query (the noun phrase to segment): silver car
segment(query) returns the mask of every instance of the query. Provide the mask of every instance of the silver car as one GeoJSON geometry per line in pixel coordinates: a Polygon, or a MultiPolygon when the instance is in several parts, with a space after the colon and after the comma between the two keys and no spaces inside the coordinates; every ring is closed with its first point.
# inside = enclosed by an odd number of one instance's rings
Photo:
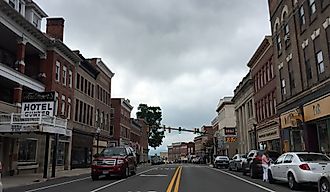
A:
{"type": "Polygon", "coordinates": [[[270,165],[268,173],[269,178],[269,182],[271,183],[277,180],[280,181],[288,182],[290,189],[297,189],[301,183],[317,183],[322,173],[326,172],[330,170],[330,159],[325,155],[320,153],[304,152],[290,152],[282,155],[271,165],[270,165]]]}
{"type": "Polygon", "coordinates": [[[230,159],[229,163],[229,167],[227,168],[231,171],[232,170],[238,171],[242,170],[242,163],[245,158],[246,160],[246,155],[244,154],[238,154],[234,155],[232,159],[230,159]]]}

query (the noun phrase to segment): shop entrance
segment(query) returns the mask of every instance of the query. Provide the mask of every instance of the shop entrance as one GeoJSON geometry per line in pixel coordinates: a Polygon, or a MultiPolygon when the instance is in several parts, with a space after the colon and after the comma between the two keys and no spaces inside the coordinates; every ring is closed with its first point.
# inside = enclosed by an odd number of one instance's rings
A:
{"type": "Polygon", "coordinates": [[[315,126],[317,129],[317,135],[319,151],[323,153],[330,154],[330,142],[329,140],[330,136],[329,125],[329,121],[325,121],[320,121],[319,122],[315,124],[315,126]]]}
{"type": "Polygon", "coordinates": [[[319,147],[318,136],[318,132],[316,124],[310,124],[307,126],[306,139],[307,137],[306,146],[307,151],[314,152],[319,152],[319,147]]]}

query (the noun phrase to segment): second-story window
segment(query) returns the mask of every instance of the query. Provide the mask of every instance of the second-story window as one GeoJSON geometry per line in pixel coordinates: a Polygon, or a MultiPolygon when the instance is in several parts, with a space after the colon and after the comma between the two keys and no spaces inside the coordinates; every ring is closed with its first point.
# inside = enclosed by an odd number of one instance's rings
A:
{"type": "Polygon", "coordinates": [[[69,70],[69,80],[68,84],[71,89],[72,87],[72,77],[73,79],[72,75],[72,71],[70,70],[69,70]]]}
{"type": "Polygon", "coordinates": [[[299,9],[299,15],[300,21],[300,25],[304,25],[306,22],[305,17],[304,8],[302,5],[299,9]]]}
{"type": "Polygon", "coordinates": [[[62,100],[61,111],[61,115],[65,115],[65,112],[66,108],[65,110],[66,104],[66,98],[63,94],[62,96],[62,100]]]}
{"type": "Polygon", "coordinates": [[[66,80],[67,82],[66,78],[67,80],[67,69],[64,65],[63,67],[63,71],[62,80],[63,85],[66,85],[66,80]]]}
{"type": "Polygon", "coordinates": [[[316,5],[315,0],[309,0],[310,14],[311,15],[315,13],[316,11],[316,5]]]}
{"type": "Polygon", "coordinates": [[[55,77],[55,79],[58,83],[60,79],[60,62],[58,61],[56,61],[55,77]]]}
{"type": "Polygon", "coordinates": [[[9,0],[9,5],[13,8],[15,9],[16,2],[14,1],[16,0],[9,0]]]}
{"type": "Polygon", "coordinates": [[[284,27],[284,37],[285,45],[287,48],[290,44],[290,32],[289,34],[290,30],[289,32],[289,26],[287,23],[284,27]]]}
{"type": "Polygon", "coordinates": [[[71,106],[72,108],[71,104],[71,100],[72,99],[68,98],[68,106],[67,119],[71,119],[71,106]]]}
{"type": "Polygon", "coordinates": [[[281,53],[282,47],[281,43],[281,39],[280,35],[277,35],[276,40],[276,42],[278,53],[279,56],[281,53]]]}
{"type": "Polygon", "coordinates": [[[318,69],[318,73],[320,74],[324,72],[325,70],[324,66],[323,55],[322,51],[319,51],[316,55],[318,69]]]}

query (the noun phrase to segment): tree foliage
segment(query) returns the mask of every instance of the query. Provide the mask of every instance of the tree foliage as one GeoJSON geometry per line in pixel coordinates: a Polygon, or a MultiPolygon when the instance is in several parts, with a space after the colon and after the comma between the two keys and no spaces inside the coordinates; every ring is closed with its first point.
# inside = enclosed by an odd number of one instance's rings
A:
{"type": "Polygon", "coordinates": [[[156,106],[149,106],[146,104],[140,104],[138,108],[137,117],[137,118],[141,118],[145,120],[149,126],[150,130],[149,131],[149,135],[148,142],[151,147],[155,148],[161,145],[164,137],[164,133],[160,128],[162,117],[162,112],[160,107],[156,106]]]}

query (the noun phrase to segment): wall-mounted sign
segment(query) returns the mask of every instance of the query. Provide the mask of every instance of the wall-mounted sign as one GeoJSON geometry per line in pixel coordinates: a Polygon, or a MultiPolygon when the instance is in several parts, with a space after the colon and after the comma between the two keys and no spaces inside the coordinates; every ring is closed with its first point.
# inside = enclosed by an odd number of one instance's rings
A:
{"type": "Polygon", "coordinates": [[[305,119],[306,122],[309,121],[320,118],[325,116],[330,115],[330,106],[329,108],[330,102],[330,96],[327,97],[311,103],[303,107],[305,119]]]}
{"type": "Polygon", "coordinates": [[[298,122],[300,119],[300,121],[302,120],[302,116],[300,112],[299,114],[299,109],[297,108],[294,109],[280,115],[281,124],[281,128],[296,127],[298,126],[298,122]]]}
{"type": "Polygon", "coordinates": [[[236,136],[237,132],[236,134],[236,128],[235,127],[231,127],[229,128],[224,128],[224,133],[227,137],[229,135],[232,136],[236,136]]]}
{"type": "Polygon", "coordinates": [[[225,142],[228,143],[232,143],[237,141],[237,137],[225,137],[225,142]]]}
{"type": "Polygon", "coordinates": [[[55,96],[54,92],[46,92],[44,93],[30,93],[24,96],[22,104],[21,112],[21,116],[24,118],[34,118],[42,116],[54,116],[54,106],[55,96]]]}

